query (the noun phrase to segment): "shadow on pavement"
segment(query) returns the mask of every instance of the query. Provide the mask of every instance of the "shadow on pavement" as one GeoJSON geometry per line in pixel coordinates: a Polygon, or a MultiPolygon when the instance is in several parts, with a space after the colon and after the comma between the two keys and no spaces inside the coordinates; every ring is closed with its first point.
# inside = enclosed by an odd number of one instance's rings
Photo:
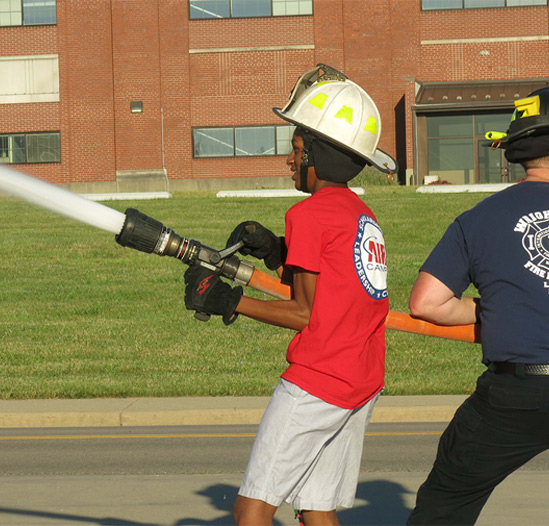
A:
{"type": "Polygon", "coordinates": [[[148,523],[129,521],[124,519],[110,518],[99,518],[89,517],[71,514],[67,514],[28,510],[15,508],[0,507],[0,523],[5,524],[9,524],[9,522],[4,522],[1,517],[4,514],[16,515],[29,517],[29,522],[32,518],[37,519],[51,519],[57,521],[59,525],[72,522],[85,523],[102,526],[152,526],[148,523]]]}
{"type": "Polygon", "coordinates": [[[389,526],[404,525],[411,509],[406,506],[404,496],[412,493],[400,484],[382,479],[378,480],[359,483],[354,507],[350,509],[344,509],[338,512],[338,516],[342,525],[363,526],[389,526]],[[366,505],[360,502],[367,501],[366,505]]]}
{"type": "MultiPolygon", "coordinates": [[[[357,526],[395,526],[404,524],[411,510],[405,504],[405,495],[411,493],[401,485],[381,479],[359,483],[354,508],[339,510],[338,515],[342,525],[357,526]]],[[[207,499],[211,515],[217,510],[221,512],[219,517],[209,520],[203,518],[191,517],[182,518],[174,522],[172,526],[194,525],[227,526],[233,524],[232,507],[238,491],[238,487],[228,484],[215,484],[195,493],[200,496],[207,499]]],[[[137,522],[120,518],[106,517],[94,517],[6,507],[0,507],[0,523],[7,524],[5,516],[12,515],[17,515],[21,517],[28,517],[30,525],[35,520],[45,519],[55,521],[58,525],[74,523],[104,526],[154,526],[150,523],[137,522]]],[[[274,526],[280,526],[284,524],[275,515],[274,526]]]]}
{"type": "MultiPolygon", "coordinates": [[[[411,492],[399,484],[381,479],[379,480],[359,483],[354,508],[350,509],[343,509],[337,512],[342,525],[363,526],[390,526],[403,525],[411,511],[405,504],[404,496],[411,492]],[[366,504],[360,503],[366,500],[366,504]]],[[[221,516],[212,520],[207,520],[195,518],[185,518],[176,522],[174,526],[195,525],[227,526],[233,524],[232,513],[232,506],[238,491],[237,487],[224,484],[216,484],[196,493],[209,499],[211,507],[223,512],[221,516]]],[[[275,517],[274,526],[282,526],[281,522],[275,517]]]]}

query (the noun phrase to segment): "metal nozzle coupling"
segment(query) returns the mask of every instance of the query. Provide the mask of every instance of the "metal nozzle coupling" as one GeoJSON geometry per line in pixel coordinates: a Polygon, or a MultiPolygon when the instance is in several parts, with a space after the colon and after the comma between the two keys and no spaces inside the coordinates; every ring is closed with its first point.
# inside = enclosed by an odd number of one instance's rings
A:
{"type": "Polygon", "coordinates": [[[189,240],[176,234],[174,231],[166,227],[160,222],[142,213],[135,209],[131,208],[126,210],[126,219],[122,228],[119,234],[115,236],[116,242],[123,246],[132,248],[147,253],[154,253],[163,256],[170,256],[183,260],[186,250],[189,245],[189,240]]]}
{"type": "Polygon", "coordinates": [[[223,276],[242,284],[246,285],[250,280],[254,270],[254,265],[245,261],[241,261],[234,253],[242,246],[242,242],[219,252],[196,241],[180,236],[172,230],[166,227],[160,222],[130,207],[126,212],[126,218],[120,233],[115,236],[116,242],[122,246],[131,248],[148,253],[154,253],[161,256],[170,256],[180,260],[187,265],[196,264],[206,267],[223,276]]]}

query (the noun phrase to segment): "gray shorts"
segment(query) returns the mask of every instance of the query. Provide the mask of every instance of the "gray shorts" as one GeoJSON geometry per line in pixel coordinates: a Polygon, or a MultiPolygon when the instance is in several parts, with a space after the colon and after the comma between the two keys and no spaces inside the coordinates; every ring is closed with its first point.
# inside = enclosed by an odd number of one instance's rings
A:
{"type": "Polygon", "coordinates": [[[333,510],[340,506],[352,507],[356,492],[365,431],[379,394],[362,407],[352,410],[343,409],[316,398],[287,380],[281,380],[275,391],[262,419],[239,493],[245,497],[260,500],[277,507],[285,500],[296,509],[323,511],[333,510]]]}

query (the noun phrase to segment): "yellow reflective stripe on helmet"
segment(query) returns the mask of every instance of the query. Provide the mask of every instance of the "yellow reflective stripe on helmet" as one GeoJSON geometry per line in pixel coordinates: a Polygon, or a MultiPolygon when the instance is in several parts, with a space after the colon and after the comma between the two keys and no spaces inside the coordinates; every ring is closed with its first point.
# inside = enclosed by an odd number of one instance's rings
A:
{"type": "Polygon", "coordinates": [[[353,122],[353,110],[351,107],[344,105],[339,110],[335,115],[334,117],[340,119],[342,119],[346,121],[350,124],[354,123],[353,122]]]}
{"type": "Polygon", "coordinates": [[[523,112],[520,118],[531,117],[536,115],[540,115],[540,99],[539,95],[536,96],[527,98],[516,101],[515,100],[516,112],[523,112]]]}
{"type": "Polygon", "coordinates": [[[368,119],[364,129],[365,130],[377,135],[377,120],[375,117],[371,116],[368,119]]]}
{"type": "Polygon", "coordinates": [[[321,110],[322,110],[327,99],[327,95],[323,93],[319,93],[309,101],[309,103],[321,110]]]}
{"type": "Polygon", "coordinates": [[[497,140],[502,139],[507,136],[507,133],[502,132],[490,131],[485,134],[485,138],[488,140],[497,140]]]}

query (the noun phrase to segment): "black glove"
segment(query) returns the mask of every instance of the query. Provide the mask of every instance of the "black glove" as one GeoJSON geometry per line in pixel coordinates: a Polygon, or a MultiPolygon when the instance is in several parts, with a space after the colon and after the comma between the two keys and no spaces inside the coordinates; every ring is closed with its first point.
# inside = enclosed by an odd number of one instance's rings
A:
{"type": "Polygon", "coordinates": [[[285,262],[287,251],[284,237],[278,237],[271,231],[254,221],[247,221],[239,224],[233,231],[229,237],[227,243],[227,247],[234,245],[240,241],[244,241],[244,246],[238,251],[245,255],[251,255],[259,259],[263,259],[267,267],[271,270],[275,270],[285,262]]]}
{"type": "Polygon", "coordinates": [[[235,321],[239,313],[234,312],[243,294],[243,290],[240,286],[233,288],[227,283],[221,280],[220,277],[210,270],[197,265],[193,265],[188,268],[184,275],[186,285],[185,296],[185,305],[187,309],[212,315],[221,315],[225,325],[229,325],[235,321]]]}

